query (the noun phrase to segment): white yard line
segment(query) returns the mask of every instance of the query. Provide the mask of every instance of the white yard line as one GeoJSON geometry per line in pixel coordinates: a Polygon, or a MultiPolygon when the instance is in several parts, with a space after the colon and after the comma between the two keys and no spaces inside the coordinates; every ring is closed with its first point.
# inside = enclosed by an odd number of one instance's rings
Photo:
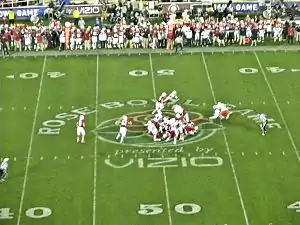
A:
{"type": "MultiPolygon", "coordinates": [[[[94,170],[93,189],[93,225],[97,224],[96,223],[96,213],[97,207],[96,203],[97,199],[97,159],[98,155],[97,146],[97,140],[98,140],[97,136],[95,136],[94,143],[94,170]]],[[[96,109],[95,118],[95,127],[99,126],[98,125],[98,106],[99,88],[99,55],[97,55],[97,61],[96,65],[97,65],[96,71],[95,92],[96,90],[95,105],[96,109]]]]}
{"type": "Polygon", "coordinates": [[[295,143],[292,135],[288,125],[283,114],[281,109],[274,92],[272,88],[262,65],[258,56],[256,52],[254,50],[254,54],[256,58],[258,64],[261,70],[261,72],[267,85],[273,99],[277,109],[283,122],[286,129],[291,143],[293,147],[297,157],[298,161],[300,161],[300,156],[297,147],[295,143]]]}
{"type": "MultiPolygon", "coordinates": [[[[247,225],[249,225],[249,221],[246,209],[244,203],[240,187],[238,179],[236,173],[235,167],[233,162],[229,145],[228,141],[227,136],[224,130],[222,130],[223,135],[225,144],[231,167],[233,175],[235,182],[236,187],[238,194],[241,206],[243,211],[245,223],[247,225]]],[[[214,90],[212,83],[211,78],[206,62],[203,52],[202,54],[202,58],[206,73],[208,81],[211,91],[213,99],[215,103],[217,102],[214,90]]],[[[222,126],[222,121],[220,121],[221,123],[222,126]]]]}
{"type": "Polygon", "coordinates": [[[22,189],[20,203],[19,208],[17,221],[17,225],[20,225],[21,220],[21,216],[23,212],[23,206],[26,189],[27,181],[28,177],[28,173],[30,162],[32,150],[33,140],[34,139],[36,123],[40,101],[42,89],[44,77],[45,69],[46,68],[47,56],[45,56],[44,59],[41,75],[38,92],[33,121],[30,139],[29,144],[28,152],[27,157],[25,169],[24,179],[22,189]]]}
{"type": "MultiPolygon", "coordinates": [[[[168,186],[167,177],[166,169],[167,168],[163,167],[163,173],[164,181],[165,193],[166,197],[167,209],[168,215],[169,225],[171,225],[173,224],[171,214],[171,208],[170,203],[169,190],[168,186]]],[[[149,53],[149,59],[150,67],[152,82],[153,94],[155,99],[157,99],[156,92],[155,82],[153,66],[151,53],[149,53]]]]}

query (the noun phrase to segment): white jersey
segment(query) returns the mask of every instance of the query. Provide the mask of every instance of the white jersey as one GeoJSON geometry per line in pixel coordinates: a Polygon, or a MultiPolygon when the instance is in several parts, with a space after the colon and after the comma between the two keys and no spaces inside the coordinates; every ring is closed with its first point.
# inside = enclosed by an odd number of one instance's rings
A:
{"type": "Polygon", "coordinates": [[[175,105],[174,108],[174,113],[177,114],[183,114],[184,111],[182,107],[178,105],[175,105]]]}
{"type": "Polygon", "coordinates": [[[7,161],[3,161],[0,166],[0,170],[2,170],[6,171],[8,167],[8,162],[7,161]]]}
{"type": "Polygon", "coordinates": [[[120,125],[120,127],[125,127],[126,129],[128,125],[128,121],[124,119],[122,119],[120,125]]]}
{"type": "Polygon", "coordinates": [[[177,92],[176,91],[172,91],[169,95],[166,100],[174,100],[178,99],[177,94],[177,92]]]}
{"type": "Polygon", "coordinates": [[[154,123],[150,120],[149,120],[146,125],[147,127],[148,132],[153,133],[151,134],[155,135],[159,132],[158,131],[154,123]]]}
{"type": "Polygon", "coordinates": [[[264,114],[260,114],[259,113],[258,118],[261,123],[266,123],[268,121],[266,115],[264,114]]]}
{"type": "Polygon", "coordinates": [[[79,120],[76,125],[78,126],[76,127],[83,127],[84,129],[85,125],[85,120],[79,120]]]}

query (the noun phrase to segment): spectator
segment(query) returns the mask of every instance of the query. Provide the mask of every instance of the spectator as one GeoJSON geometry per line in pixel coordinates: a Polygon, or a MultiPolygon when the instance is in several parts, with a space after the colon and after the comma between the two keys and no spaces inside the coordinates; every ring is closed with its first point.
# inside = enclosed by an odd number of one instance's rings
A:
{"type": "Polygon", "coordinates": [[[78,24],[80,17],[80,13],[77,9],[73,11],[73,17],[75,26],[78,26],[78,24]]]}
{"type": "Polygon", "coordinates": [[[15,23],[15,14],[13,10],[14,9],[10,9],[9,13],[8,14],[9,25],[14,25],[15,23]]]}

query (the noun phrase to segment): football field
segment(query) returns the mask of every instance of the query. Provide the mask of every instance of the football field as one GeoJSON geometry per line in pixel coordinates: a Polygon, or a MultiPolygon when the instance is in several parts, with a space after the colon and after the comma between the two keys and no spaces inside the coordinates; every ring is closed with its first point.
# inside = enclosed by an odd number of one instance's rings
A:
{"type": "MultiPolygon", "coordinates": [[[[100,55],[15,57],[1,58],[1,100],[0,105],[1,127],[0,158],[10,157],[8,179],[0,185],[0,225],[225,225],[300,225],[300,151],[299,121],[298,114],[300,107],[300,52],[282,52],[237,52],[181,54],[100,55]],[[199,127],[198,133],[175,145],[170,142],[152,142],[143,125],[151,118],[156,98],[163,92],[177,90],[180,105],[184,107],[192,119],[199,127]],[[209,122],[206,118],[213,114],[212,104],[219,101],[229,104],[233,111],[229,120],[209,122]],[[119,129],[115,122],[125,113],[134,124],[128,128],[126,141],[120,145],[115,139],[119,129]],[[76,123],[80,114],[84,114],[87,122],[86,144],[76,144],[76,123]],[[257,113],[265,113],[269,120],[267,135],[262,137],[257,119],[257,113]]],[[[171,115],[172,107],[166,107],[164,115],[171,115]]]]}

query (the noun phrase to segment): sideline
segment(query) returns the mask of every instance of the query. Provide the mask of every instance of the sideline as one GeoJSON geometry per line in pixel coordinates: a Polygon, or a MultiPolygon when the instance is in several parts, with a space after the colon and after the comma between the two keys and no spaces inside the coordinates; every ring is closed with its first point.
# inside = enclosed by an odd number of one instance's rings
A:
{"type": "MultiPolygon", "coordinates": [[[[29,51],[17,52],[12,53],[10,56],[2,56],[3,58],[20,57],[31,57],[46,56],[44,55],[51,56],[76,56],[83,55],[87,56],[92,55],[131,55],[131,54],[135,55],[150,54],[148,53],[155,54],[182,54],[180,53],[169,52],[164,49],[116,49],[118,50],[112,49],[98,49],[96,50],[85,50],[63,51],[62,52],[55,50],[49,50],[42,52],[29,51]]],[[[182,51],[183,54],[204,53],[214,53],[237,52],[266,52],[266,51],[270,52],[275,51],[273,52],[280,51],[300,51],[300,45],[282,45],[278,46],[259,46],[255,47],[247,46],[243,47],[239,46],[215,47],[203,47],[187,48],[182,51]]]]}

